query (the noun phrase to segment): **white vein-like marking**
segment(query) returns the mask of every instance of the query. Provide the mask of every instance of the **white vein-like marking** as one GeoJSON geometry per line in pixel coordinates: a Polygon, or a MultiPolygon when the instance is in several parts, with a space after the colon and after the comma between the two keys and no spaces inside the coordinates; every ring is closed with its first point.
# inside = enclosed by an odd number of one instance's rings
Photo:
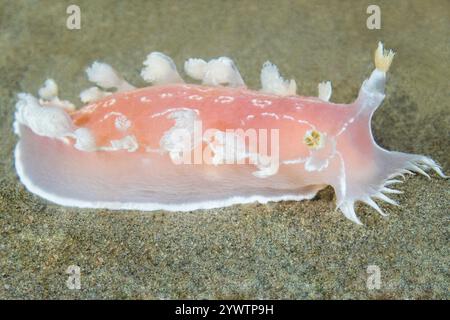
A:
{"type": "Polygon", "coordinates": [[[170,108],[164,111],[157,113],[151,115],[151,118],[153,118],[165,115],[166,114],[175,111],[185,110],[186,111],[193,111],[197,113],[197,115],[199,115],[199,111],[198,109],[194,109],[181,107],[179,108],[170,108]]]}
{"type": "Polygon", "coordinates": [[[103,107],[109,107],[115,104],[116,103],[116,99],[114,98],[111,99],[103,103],[103,107]]]}
{"type": "Polygon", "coordinates": [[[254,99],[251,100],[251,101],[253,105],[257,107],[264,108],[272,104],[272,101],[268,100],[254,99]]]}
{"type": "Polygon", "coordinates": [[[304,158],[300,158],[289,160],[285,160],[281,163],[289,165],[290,164],[299,164],[304,163],[310,159],[311,157],[311,151],[309,151],[309,157],[304,158]]]}
{"type": "Polygon", "coordinates": [[[214,102],[218,102],[224,104],[230,103],[234,101],[235,100],[234,97],[230,96],[220,96],[214,100],[214,102]]]}
{"type": "Polygon", "coordinates": [[[195,87],[196,90],[200,92],[209,92],[213,90],[213,88],[203,87],[204,88],[200,87],[195,87]]]}
{"type": "Polygon", "coordinates": [[[319,99],[320,98],[303,98],[302,101],[304,101],[314,103],[324,103],[324,101],[319,99]]]}
{"type": "Polygon", "coordinates": [[[80,110],[83,114],[86,113],[92,113],[97,109],[98,105],[99,104],[93,104],[89,105],[85,107],[80,110]]]}
{"type": "Polygon", "coordinates": [[[305,105],[299,102],[296,102],[294,105],[296,110],[299,110],[303,108],[304,106],[305,105]]]}
{"type": "Polygon", "coordinates": [[[173,94],[171,93],[162,93],[158,95],[162,98],[166,98],[173,97],[173,94]]]}
{"type": "Polygon", "coordinates": [[[297,120],[298,123],[303,124],[309,125],[314,131],[316,128],[314,125],[309,122],[305,120],[297,120]]]}
{"type": "Polygon", "coordinates": [[[99,120],[102,122],[112,116],[124,116],[123,114],[119,112],[113,112],[115,111],[111,112],[110,112],[105,115],[102,120],[99,120]]]}
{"type": "Polygon", "coordinates": [[[147,103],[153,101],[151,99],[145,96],[142,96],[140,99],[141,102],[147,103]]]}
{"type": "MultiPolygon", "coordinates": [[[[289,120],[294,121],[300,124],[304,124],[308,125],[311,129],[316,130],[316,129],[315,125],[314,125],[309,122],[305,120],[298,120],[293,117],[287,115],[283,115],[283,118],[289,120]]],[[[260,114],[262,116],[266,116],[276,118],[277,120],[281,118],[277,115],[278,114],[265,112],[260,114]]],[[[246,118],[247,120],[254,119],[255,117],[255,115],[248,115],[246,118]]]]}
{"type": "Polygon", "coordinates": [[[350,124],[352,124],[360,115],[365,109],[366,108],[359,108],[359,109],[355,116],[351,118],[347,121],[346,121],[341,129],[336,135],[336,137],[337,137],[343,133],[349,125],[350,124]]]}
{"type": "Polygon", "coordinates": [[[336,137],[340,135],[344,132],[345,132],[348,125],[348,123],[345,123],[338,133],[337,132],[336,137]]]}
{"type": "Polygon", "coordinates": [[[196,100],[198,101],[203,100],[203,97],[199,95],[192,95],[187,98],[190,100],[196,100]]]}
{"type": "Polygon", "coordinates": [[[279,118],[279,116],[278,115],[274,113],[269,113],[265,112],[260,114],[263,116],[265,116],[272,117],[278,120],[279,118]]]}
{"type": "Polygon", "coordinates": [[[349,120],[345,122],[340,130],[336,135],[336,137],[340,135],[344,132],[346,131],[347,127],[355,121],[355,118],[357,118],[363,109],[363,108],[359,111],[358,112],[355,117],[350,118],[349,120]]]}

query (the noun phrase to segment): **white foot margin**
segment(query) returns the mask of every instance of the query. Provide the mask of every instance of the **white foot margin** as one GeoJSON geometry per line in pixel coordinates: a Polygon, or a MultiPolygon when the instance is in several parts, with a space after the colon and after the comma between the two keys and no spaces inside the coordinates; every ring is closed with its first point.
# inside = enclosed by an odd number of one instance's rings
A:
{"type": "Polygon", "coordinates": [[[29,191],[53,203],[64,206],[83,208],[91,208],[117,210],[132,210],[151,211],[155,210],[178,211],[184,212],[203,209],[209,209],[220,208],[239,204],[260,203],[265,204],[269,202],[288,201],[299,201],[312,199],[316,195],[316,191],[299,195],[290,194],[273,196],[258,195],[246,196],[235,196],[224,199],[220,199],[200,202],[182,203],[175,204],[152,202],[134,202],[112,201],[91,201],[54,193],[54,192],[45,190],[40,187],[31,179],[27,176],[22,157],[22,150],[19,142],[15,149],[15,166],[20,180],[29,191]]]}

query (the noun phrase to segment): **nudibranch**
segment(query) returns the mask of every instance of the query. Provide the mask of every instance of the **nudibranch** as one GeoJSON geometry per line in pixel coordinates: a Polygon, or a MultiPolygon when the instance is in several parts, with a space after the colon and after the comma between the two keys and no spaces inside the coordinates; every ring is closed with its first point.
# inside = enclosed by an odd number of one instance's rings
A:
{"type": "Polygon", "coordinates": [[[384,99],[386,75],[395,54],[379,43],[375,53],[375,68],[368,79],[363,82],[356,100],[351,105],[329,102],[332,90],[330,81],[319,83],[317,97],[296,96],[296,81],[283,79],[275,65],[270,62],[264,63],[261,73],[262,89],[257,91],[247,88],[235,64],[230,58],[222,57],[206,61],[202,59],[188,59],[184,65],[185,74],[200,82],[188,84],[181,78],[172,59],[158,51],[147,55],[141,75],[152,87],[135,88],[107,63],[95,62],[86,70],[89,80],[97,85],[82,92],[79,97],[86,105],[78,110],[71,102],[58,98],[58,87],[52,79],[46,80],[37,97],[26,93],[19,93],[15,111],[14,131],[20,138],[15,150],[15,165],[19,178],[29,191],[59,205],[90,208],[187,211],[254,202],[312,199],[321,188],[330,185],[335,189],[337,206],[348,219],[361,224],[354,210],[355,201],[362,201],[384,215],[374,198],[396,205],[386,194],[400,192],[387,186],[401,182],[395,177],[416,172],[427,176],[428,168],[445,177],[439,165],[429,157],[386,150],[376,144],[371,133],[371,116],[384,99]]]}

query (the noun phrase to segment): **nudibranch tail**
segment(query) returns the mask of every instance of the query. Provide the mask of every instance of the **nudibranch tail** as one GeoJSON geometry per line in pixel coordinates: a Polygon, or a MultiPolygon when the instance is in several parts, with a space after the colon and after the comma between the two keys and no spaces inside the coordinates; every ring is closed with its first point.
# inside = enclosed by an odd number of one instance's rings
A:
{"type": "Polygon", "coordinates": [[[48,79],[39,91],[39,99],[28,93],[19,93],[15,113],[14,130],[20,139],[15,150],[15,166],[20,180],[31,192],[60,205],[93,208],[184,211],[254,202],[312,199],[325,185],[331,185],[336,191],[337,206],[350,221],[361,224],[355,210],[355,202],[364,202],[382,215],[386,215],[375,200],[398,204],[387,195],[401,193],[391,186],[401,182],[395,177],[415,173],[430,177],[426,171],[433,170],[442,177],[447,178],[437,163],[427,156],[385,150],[375,143],[370,126],[372,115],[385,98],[386,75],[395,56],[379,43],[375,55],[375,69],[362,84],[356,101],[348,105],[329,102],[332,92],[331,81],[320,82],[317,97],[296,96],[297,85],[295,80],[285,80],[275,65],[266,61],[261,70],[261,90],[248,90],[234,61],[227,57],[205,60],[198,58],[188,59],[184,64],[185,73],[203,85],[187,84],[181,77],[173,60],[161,52],[152,52],[146,58],[140,76],[153,86],[137,89],[107,63],[95,62],[86,70],[88,79],[96,85],[80,92],[80,100],[88,105],[77,110],[71,102],[59,98],[59,90],[54,80],[48,79]]]}

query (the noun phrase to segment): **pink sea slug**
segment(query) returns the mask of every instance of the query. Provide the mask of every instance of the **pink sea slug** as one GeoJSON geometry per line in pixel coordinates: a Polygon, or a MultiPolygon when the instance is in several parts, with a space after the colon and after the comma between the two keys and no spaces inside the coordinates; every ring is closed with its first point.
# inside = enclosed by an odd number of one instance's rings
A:
{"type": "Polygon", "coordinates": [[[179,75],[173,61],[162,53],[154,52],[147,56],[141,75],[154,86],[138,89],[127,82],[109,65],[97,62],[87,69],[88,78],[97,85],[82,92],[80,96],[86,106],[76,110],[72,103],[59,99],[57,84],[50,78],[39,91],[39,99],[27,93],[19,93],[16,108],[14,128],[20,139],[15,150],[15,166],[21,181],[29,191],[60,205],[90,208],[151,210],[160,209],[182,211],[226,206],[241,203],[312,199],[321,188],[331,184],[336,193],[337,206],[348,219],[360,224],[354,209],[355,201],[362,201],[384,215],[374,198],[396,205],[385,193],[400,193],[387,186],[401,182],[394,177],[408,173],[417,172],[427,176],[426,169],[432,169],[445,178],[438,164],[426,156],[385,150],[375,143],[370,128],[371,116],[384,99],[386,74],[395,54],[379,45],[375,52],[375,69],[363,83],[356,101],[350,104],[329,103],[332,89],[330,82],[319,83],[319,97],[304,97],[296,95],[296,82],[282,79],[276,66],[267,61],[263,66],[261,74],[262,89],[258,91],[247,89],[232,59],[224,57],[211,60],[190,59],[183,65],[187,74],[203,84],[186,84],[179,75]]]}

